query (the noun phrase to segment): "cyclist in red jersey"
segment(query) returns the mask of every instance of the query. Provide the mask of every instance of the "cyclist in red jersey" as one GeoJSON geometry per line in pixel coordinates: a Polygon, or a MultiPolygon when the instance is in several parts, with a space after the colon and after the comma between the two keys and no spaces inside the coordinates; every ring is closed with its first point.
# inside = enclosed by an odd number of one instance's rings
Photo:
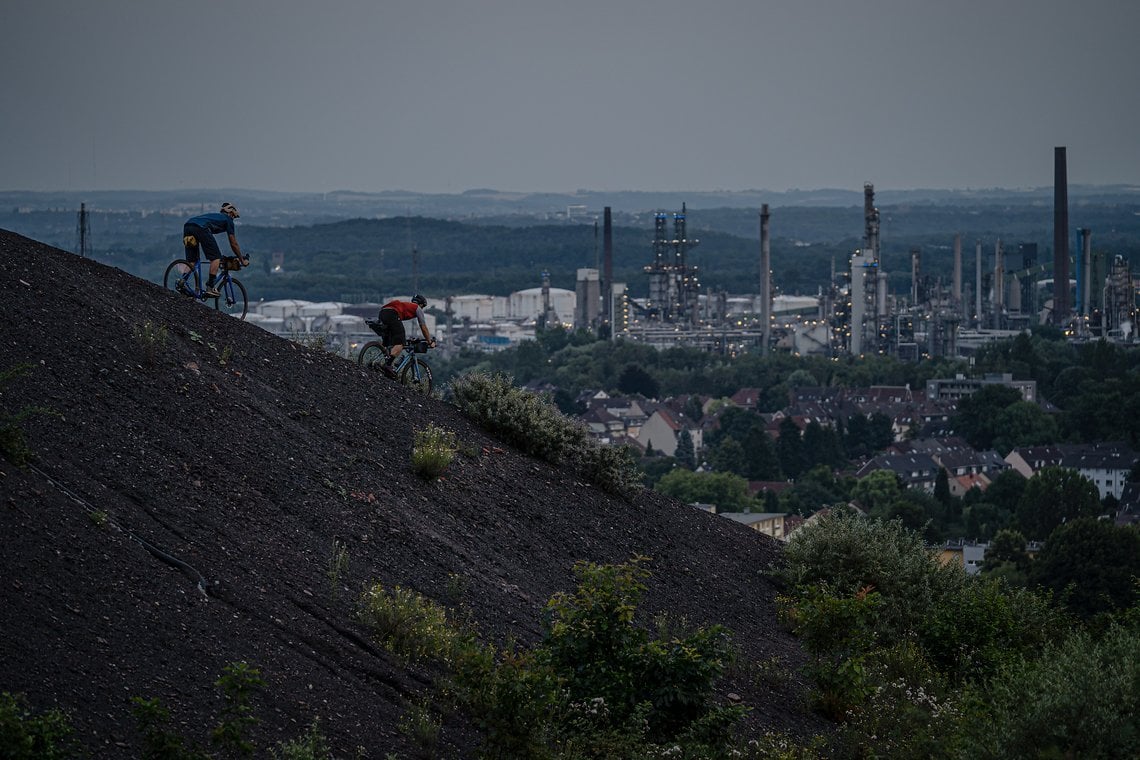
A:
{"type": "Polygon", "coordinates": [[[423,295],[415,294],[410,301],[393,300],[383,305],[379,312],[379,320],[382,326],[384,342],[390,352],[387,361],[381,368],[384,373],[390,377],[396,376],[391,364],[399,355],[407,339],[404,322],[406,320],[416,319],[424,338],[434,348],[436,341],[431,335],[426,324],[423,309],[428,303],[423,295]]]}

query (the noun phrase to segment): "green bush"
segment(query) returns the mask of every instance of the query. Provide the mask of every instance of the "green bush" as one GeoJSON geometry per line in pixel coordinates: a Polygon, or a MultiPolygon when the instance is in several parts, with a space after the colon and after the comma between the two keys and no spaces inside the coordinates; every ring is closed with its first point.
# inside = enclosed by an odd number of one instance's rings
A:
{"type": "Polygon", "coordinates": [[[1140,631],[1113,625],[1099,641],[1081,631],[1060,643],[1046,646],[1038,658],[1004,667],[991,684],[973,690],[968,701],[968,720],[963,722],[965,737],[964,756],[976,758],[1045,757],[1104,758],[1140,757],[1140,631]]]}
{"type": "Polygon", "coordinates": [[[576,592],[555,595],[548,604],[544,641],[529,651],[509,645],[499,652],[451,624],[442,608],[418,595],[397,588],[391,594],[376,584],[364,597],[362,616],[383,646],[418,660],[431,661],[444,667],[447,675],[438,681],[441,714],[450,702],[460,707],[482,734],[484,757],[632,758],[670,756],[657,751],[663,742],[677,746],[677,757],[723,757],[730,744],[731,730],[745,710],[738,706],[718,706],[713,703],[713,686],[731,659],[727,632],[717,625],[684,634],[665,630],[655,639],[633,622],[647,573],[638,560],[615,566],[580,563],[574,568],[580,582],[576,592]]]}
{"type": "Polygon", "coordinates": [[[264,685],[259,670],[239,661],[228,664],[225,668],[223,674],[214,684],[223,690],[224,702],[220,723],[212,730],[211,738],[214,743],[230,754],[245,755],[253,755],[254,747],[247,737],[247,731],[259,721],[253,714],[250,698],[254,690],[264,685]]]}
{"type": "Polygon", "coordinates": [[[876,624],[883,635],[897,637],[909,635],[918,628],[935,603],[966,580],[960,568],[940,565],[926,548],[920,535],[907,529],[898,521],[883,521],[867,518],[852,510],[838,507],[797,531],[788,543],[784,552],[785,564],[778,572],[793,587],[826,582],[839,595],[849,595],[869,586],[882,596],[876,624]]]}
{"type": "Polygon", "coordinates": [[[1011,587],[995,578],[968,577],[931,607],[918,626],[918,635],[934,664],[955,683],[991,677],[1002,665],[1021,657],[1035,654],[1050,641],[1063,636],[1067,628],[1067,619],[1051,602],[1050,598],[1025,589],[1011,587]]]}
{"type": "Polygon", "coordinates": [[[184,737],[168,730],[170,719],[170,712],[155,699],[147,700],[137,696],[132,698],[132,713],[139,731],[143,738],[142,760],[205,760],[208,756],[196,747],[188,744],[184,737]]]}
{"type": "Polygon", "coordinates": [[[900,642],[872,651],[862,659],[864,682],[870,687],[864,699],[849,712],[841,738],[843,748],[862,758],[866,748],[872,745],[875,758],[905,760],[916,758],[959,758],[955,735],[960,716],[957,700],[945,679],[926,659],[921,648],[910,642],[900,642]]]}
{"type": "Polygon", "coordinates": [[[34,714],[27,708],[22,695],[0,692],[0,757],[12,760],[49,760],[72,757],[75,750],[73,742],[73,730],[66,715],[62,711],[54,709],[41,714],[34,714]]]}
{"type": "Polygon", "coordinates": [[[562,414],[556,407],[534,394],[514,386],[509,375],[472,372],[450,382],[453,396],[460,409],[484,428],[525,453],[555,464],[567,464],[582,476],[608,492],[629,499],[641,489],[641,477],[632,454],[620,447],[605,447],[590,437],[584,426],[562,414]]]}
{"type": "Polygon", "coordinates": [[[413,472],[425,480],[431,480],[443,474],[454,459],[457,449],[456,434],[429,423],[428,427],[415,433],[411,460],[413,472]]]}
{"type": "Polygon", "coordinates": [[[452,661],[459,638],[458,630],[449,620],[445,610],[412,590],[396,586],[389,592],[379,584],[374,584],[362,597],[358,615],[362,622],[369,626],[382,646],[408,662],[420,662],[426,660],[452,661]]]}
{"type": "MultiPolygon", "coordinates": [[[[580,583],[576,593],[558,593],[547,603],[546,635],[542,653],[544,659],[564,680],[565,693],[572,704],[601,699],[609,715],[609,727],[623,726],[642,703],[650,705],[646,718],[649,735],[658,741],[676,739],[698,720],[722,716],[729,725],[743,714],[737,707],[714,708],[710,703],[712,688],[732,659],[727,630],[720,626],[710,626],[685,635],[670,633],[652,640],[646,630],[634,625],[634,615],[649,572],[642,566],[643,557],[622,565],[577,564],[574,569],[580,583]]],[[[724,741],[727,737],[721,735],[707,740],[724,741]]]]}

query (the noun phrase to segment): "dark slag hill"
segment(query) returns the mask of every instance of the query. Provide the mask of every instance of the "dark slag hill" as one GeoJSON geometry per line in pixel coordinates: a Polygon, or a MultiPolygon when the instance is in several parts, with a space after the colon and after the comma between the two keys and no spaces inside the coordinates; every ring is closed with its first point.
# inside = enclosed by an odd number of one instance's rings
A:
{"type": "MultiPolygon", "coordinates": [[[[341,358],[294,344],[124,273],[0,229],[0,372],[27,363],[28,371],[0,386],[0,416],[42,407],[20,424],[36,457],[28,470],[0,460],[0,525],[3,541],[0,605],[0,690],[23,693],[37,711],[57,706],[68,712],[83,744],[97,757],[138,757],[140,743],[130,711],[131,697],[156,698],[173,713],[173,729],[205,744],[223,703],[215,682],[229,662],[244,661],[259,669],[267,685],[253,699],[259,723],[251,735],[260,748],[300,735],[316,717],[338,754],[363,746],[371,758],[411,749],[396,727],[409,701],[430,688],[430,670],[406,667],[374,644],[352,613],[361,590],[371,582],[408,587],[448,605],[463,607],[488,641],[533,643],[541,636],[540,611],[553,593],[574,588],[574,561],[623,562],[638,554],[653,558],[642,620],[664,611],[695,624],[722,623],[730,629],[742,657],[719,691],[738,693],[753,710],[743,729],[752,734],[770,728],[805,735],[825,728],[804,706],[801,647],[776,621],[773,584],[764,571],[781,556],[777,541],[649,491],[628,504],[494,441],[445,402],[416,398],[341,358]],[[473,453],[459,457],[440,482],[425,484],[410,471],[412,432],[430,423],[452,430],[473,453]],[[337,545],[349,560],[334,589],[329,571],[337,545]],[[788,681],[758,677],[748,663],[786,669],[788,681]]],[[[459,719],[444,723],[443,755],[469,757],[478,737],[459,719]]]]}

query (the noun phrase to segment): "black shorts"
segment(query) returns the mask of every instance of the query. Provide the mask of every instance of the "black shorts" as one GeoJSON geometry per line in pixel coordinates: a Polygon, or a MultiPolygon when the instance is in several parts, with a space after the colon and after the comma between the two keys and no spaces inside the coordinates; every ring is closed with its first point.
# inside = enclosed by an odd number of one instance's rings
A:
{"type": "Polygon", "coordinates": [[[386,346],[403,345],[406,343],[406,332],[403,321],[401,321],[395,309],[387,308],[382,308],[379,313],[379,318],[384,331],[384,342],[386,346]]]}
{"type": "Polygon", "coordinates": [[[199,246],[204,250],[207,261],[213,261],[219,259],[221,255],[220,250],[214,237],[208,230],[191,224],[184,224],[184,239],[192,236],[197,242],[193,245],[185,244],[185,259],[193,264],[199,260],[199,246]]]}

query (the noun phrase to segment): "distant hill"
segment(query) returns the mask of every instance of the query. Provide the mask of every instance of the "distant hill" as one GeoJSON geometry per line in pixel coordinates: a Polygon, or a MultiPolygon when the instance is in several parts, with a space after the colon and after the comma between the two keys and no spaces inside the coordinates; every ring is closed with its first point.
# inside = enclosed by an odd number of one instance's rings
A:
{"type": "MultiPolygon", "coordinates": [[[[0,193],[0,226],[65,249],[75,250],[78,205],[88,204],[92,257],[156,282],[168,261],[180,254],[181,224],[189,215],[211,209],[221,198],[235,201],[242,210],[238,237],[255,258],[255,268],[247,274],[257,298],[345,299],[352,296],[387,296],[419,289],[437,295],[480,292],[501,295],[540,284],[542,271],[550,271],[552,286],[573,289],[576,269],[601,263],[601,210],[608,204],[613,210],[615,275],[639,297],[649,288],[642,268],[652,262],[653,214],[687,209],[687,236],[701,243],[690,251],[689,263],[699,266],[703,288],[738,293],[759,290],[759,206],[770,203],[774,282],[780,292],[813,294],[826,286],[833,265],[841,273],[851,252],[861,245],[864,226],[861,190],[696,193],[508,193],[486,189],[451,195],[376,193],[287,194],[234,190],[88,194],[0,193]],[[279,277],[268,276],[273,253],[286,257],[279,277]],[[418,253],[418,282],[413,273],[412,250],[418,253]]],[[[1052,189],[1014,190],[878,192],[883,260],[892,292],[909,292],[911,249],[922,251],[922,274],[947,281],[951,274],[953,236],[962,235],[964,256],[972,257],[975,240],[983,242],[987,271],[995,242],[1002,239],[1010,269],[1022,268],[1015,255],[1019,243],[1036,243],[1039,261],[1052,260],[1052,189]]],[[[1140,189],[1134,187],[1070,187],[1070,230],[1091,229],[1094,249],[1140,261],[1140,189]]]]}
{"type": "MultiPolygon", "coordinates": [[[[764,571],[782,555],[778,543],[730,521],[649,492],[626,504],[583,483],[567,471],[521,455],[477,429],[447,403],[418,398],[343,359],[275,337],[112,268],[0,230],[0,285],[7,317],[0,345],[0,371],[25,370],[0,386],[0,417],[33,412],[19,423],[36,458],[27,470],[0,460],[0,527],[6,540],[0,560],[0,691],[23,692],[34,709],[63,708],[94,757],[140,757],[139,737],[129,713],[131,697],[157,698],[173,715],[172,727],[203,743],[222,706],[214,683],[228,663],[244,661],[260,670],[267,686],[253,696],[254,738],[261,747],[300,735],[316,717],[339,757],[363,745],[371,758],[413,751],[396,726],[410,703],[430,687],[432,671],[405,665],[376,646],[353,613],[356,598],[368,582],[409,588],[458,610],[491,642],[535,642],[544,603],[555,591],[572,590],[574,561],[623,562],[638,554],[652,558],[642,621],[664,611],[698,625],[720,622],[730,629],[744,665],[722,684],[753,710],[744,728],[752,735],[770,729],[805,736],[827,727],[804,709],[800,645],[776,622],[774,583],[764,571]],[[430,424],[454,431],[465,450],[440,481],[425,484],[412,473],[409,461],[413,433],[430,424]],[[756,678],[748,663],[779,666],[787,679],[756,678]]],[[[471,725],[449,720],[442,733],[442,756],[470,757],[476,738],[471,725]]]]}

